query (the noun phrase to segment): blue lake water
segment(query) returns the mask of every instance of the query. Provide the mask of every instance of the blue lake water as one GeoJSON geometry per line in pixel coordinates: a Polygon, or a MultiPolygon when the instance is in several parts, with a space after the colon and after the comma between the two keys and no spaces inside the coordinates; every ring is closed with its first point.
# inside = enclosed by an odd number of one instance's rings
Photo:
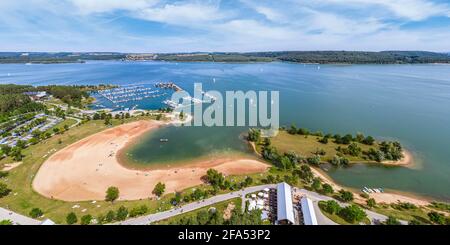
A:
{"type": "MultiPolygon", "coordinates": [[[[372,135],[380,139],[392,139],[400,141],[406,148],[413,152],[417,163],[416,169],[400,167],[386,167],[371,165],[357,165],[344,169],[329,169],[329,175],[343,185],[358,188],[365,186],[381,187],[413,192],[443,199],[450,200],[450,65],[328,65],[309,65],[285,63],[253,63],[249,64],[205,63],[131,62],[109,62],[88,62],[84,64],[68,64],[34,65],[14,64],[0,65],[0,83],[10,83],[40,85],[47,84],[94,84],[103,83],[118,84],[153,83],[159,81],[173,81],[188,91],[193,91],[193,82],[202,82],[204,90],[280,90],[280,118],[282,126],[294,123],[299,126],[331,133],[355,133],[359,132],[372,135]]],[[[169,135],[179,140],[178,147],[163,148],[158,151],[172,154],[159,154],[159,158],[169,161],[184,157],[192,158],[219,150],[246,152],[239,137],[239,128],[226,129],[220,128],[177,128],[159,132],[159,136],[169,135]],[[180,144],[189,140],[190,144],[180,144]]],[[[138,102],[138,108],[149,109],[160,108],[162,98],[138,102]]],[[[148,135],[142,139],[142,145],[151,145],[155,136],[148,135]]],[[[140,157],[146,158],[148,152],[140,157]]]]}

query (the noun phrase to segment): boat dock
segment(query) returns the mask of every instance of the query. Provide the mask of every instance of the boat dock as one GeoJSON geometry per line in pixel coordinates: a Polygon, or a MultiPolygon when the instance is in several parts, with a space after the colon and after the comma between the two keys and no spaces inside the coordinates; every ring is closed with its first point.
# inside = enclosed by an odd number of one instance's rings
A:
{"type": "Polygon", "coordinates": [[[174,83],[172,82],[159,82],[155,84],[155,87],[165,89],[173,89],[175,91],[182,91],[183,89],[174,83]]]}
{"type": "Polygon", "coordinates": [[[168,93],[158,91],[150,87],[146,87],[142,85],[136,85],[134,86],[127,86],[116,88],[106,90],[98,91],[98,95],[99,94],[114,104],[123,103],[131,101],[139,101],[148,98],[153,98],[165,95],[168,93]]]}

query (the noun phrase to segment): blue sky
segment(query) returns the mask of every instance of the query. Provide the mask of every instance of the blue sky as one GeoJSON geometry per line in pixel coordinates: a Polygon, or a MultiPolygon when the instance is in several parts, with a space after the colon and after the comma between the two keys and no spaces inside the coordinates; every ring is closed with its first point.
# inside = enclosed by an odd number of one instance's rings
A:
{"type": "Polygon", "coordinates": [[[106,51],[129,52],[179,52],[212,51],[240,52],[278,50],[413,50],[450,51],[450,0],[444,0],[237,0],[200,0],[182,1],[156,0],[0,0],[0,51],[106,51]]]}

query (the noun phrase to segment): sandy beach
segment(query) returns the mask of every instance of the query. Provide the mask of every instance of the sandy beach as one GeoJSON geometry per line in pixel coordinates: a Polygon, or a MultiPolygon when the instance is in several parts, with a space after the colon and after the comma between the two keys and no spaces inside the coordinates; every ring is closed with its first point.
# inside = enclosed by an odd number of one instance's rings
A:
{"type": "MultiPolygon", "coordinates": [[[[431,203],[424,198],[419,197],[415,197],[412,195],[408,195],[390,192],[384,192],[382,193],[373,193],[369,194],[370,197],[375,199],[377,203],[385,203],[387,204],[401,202],[407,202],[412,203],[418,206],[425,206],[431,203]]],[[[363,204],[367,201],[358,194],[362,193],[339,185],[333,180],[325,173],[321,170],[312,167],[311,169],[314,175],[320,178],[323,182],[331,185],[336,192],[342,189],[348,190],[353,192],[354,196],[356,202],[363,204]]]]}
{"type": "Polygon", "coordinates": [[[397,161],[383,161],[382,163],[383,165],[400,166],[409,166],[413,165],[414,161],[413,160],[412,153],[406,150],[403,150],[403,156],[404,156],[401,160],[397,161]]]}
{"type": "Polygon", "coordinates": [[[67,201],[104,200],[106,189],[110,186],[117,186],[120,191],[120,200],[135,200],[153,197],[152,190],[156,183],[163,182],[166,186],[166,193],[182,190],[202,183],[201,178],[209,168],[214,168],[228,175],[263,172],[270,166],[266,164],[252,159],[214,159],[211,163],[207,161],[187,166],[156,170],[135,170],[126,168],[120,164],[116,156],[118,152],[135,138],[150,130],[160,128],[165,123],[157,121],[138,121],[108,129],[81,140],[57,152],[43,163],[33,181],[33,188],[39,193],[47,197],[67,201]]]}

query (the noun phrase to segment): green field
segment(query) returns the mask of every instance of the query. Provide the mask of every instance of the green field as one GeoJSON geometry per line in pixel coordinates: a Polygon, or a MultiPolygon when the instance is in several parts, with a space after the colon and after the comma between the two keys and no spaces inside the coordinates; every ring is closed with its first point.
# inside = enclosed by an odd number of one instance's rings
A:
{"type": "MultiPolygon", "coordinates": [[[[0,179],[0,182],[6,183],[12,191],[9,195],[0,199],[0,206],[25,215],[28,215],[32,208],[40,208],[44,213],[44,218],[50,218],[57,223],[65,223],[65,217],[70,212],[75,212],[80,217],[86,214],[90,214],[95,217],[112,209],[116,209],[122,205],[130,209],[145,204],[149,207],[149,212],[154,212],[171,208],[169,201],[173,194],[166,195],[160,200],[117,201],[113,204],[102,201],[98,201],[94,204],[90,202],[66,202],[47,198],[40,195],[32,189],[32,181],[40,166],[50,155],[49,151],[53,149],[57,151],[81,139],[93,134],[101,131],[107,128],[104,124],[102,120],[98,121],[90,121],[82,125],[73,128],[67,131],[63,134],[59,134],[23,150],[25,156],[21,165],[10,171],[8,177],[0,179]],[[71,208],[76,204],[82,207],[75,209],[71,208]],[[81,210],[86,208],[88,210],[82,214],[81,210]],[[98,205],[102,206],[97,208],[98,205]]],[[[150,119],[150,117],[137,117],[126,119],[125,122],[144,119],[150,119]]],[[[0,166],[11,161],[10,157],[0,160],[0,166]]],[[[113,125],[119,125],[121,120],[113,120],[113,125]]]]}
{"type": "MultiPolygon", "coordinates": [[[[332,159],[337,153],[336,148],[340,146],[344,148],[348,145],[336,144],[330,139],[327,144],[320,143],[319,141],[322,137],[315,136],[311,135],[306,136],[302,135],[292,135],[284,131],[279,131],[278,135],[270,139],[273,146],[281,153],[286,153],[292,151],[304,157],[310,157],[314,156],[317,150],[324,150],[326,154],[320,157],[322,161],[328,161],[332,159]]],[[[355,156],[345,155],[349,160],[350,162],[357,163],[355,162],[362,163],[374,162],[367,159],[361,154],[355,158],[355,156]]],[[[367,151],[371,148],[378,148],[377,144],[371,145],[367,145],[355,142],[363,151],[367,151]]]]}

